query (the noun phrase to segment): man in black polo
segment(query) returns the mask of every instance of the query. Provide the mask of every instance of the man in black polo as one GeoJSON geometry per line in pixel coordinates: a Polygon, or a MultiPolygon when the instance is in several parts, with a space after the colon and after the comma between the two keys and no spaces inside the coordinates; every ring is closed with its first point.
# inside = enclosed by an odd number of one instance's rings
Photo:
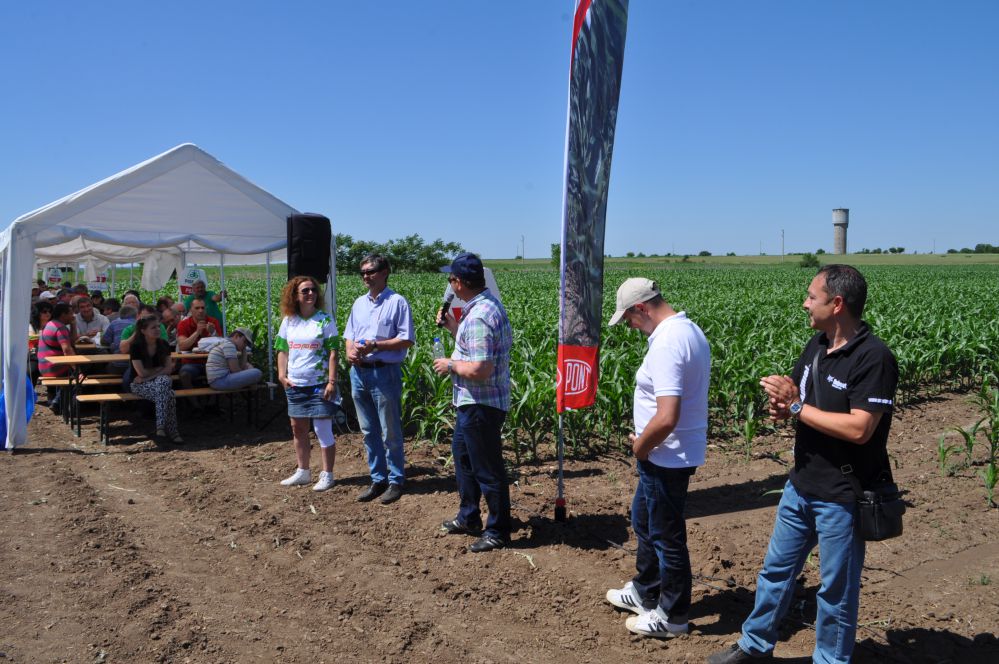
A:
{"type": "Polygon", "coordinates": [[[854,646],[865,543],[854,528],[857,496],[851,474],[864,488],[872,485],[882,473],[891,473],[886,449],[899,371],[893,354],[862,320],[868,284],[855,268],[844,265],[824,266],[810,283],[804,305],[811,327],[819,331],[806,346],[791,376],[771,375],[760,381],[770,400],[770,414],[776,419],[796,419],[796,431],[793,467],[778,508],[775,526],[757,583],[754,609],[743,624],[739,643],[708,658],[709,664],[727,664],[772,659],[779,624],[793,599],[795,582],[811,549],[819,545],[821,585],[817,595],[816,641],[813,662],[849,662],[854,646]]]}

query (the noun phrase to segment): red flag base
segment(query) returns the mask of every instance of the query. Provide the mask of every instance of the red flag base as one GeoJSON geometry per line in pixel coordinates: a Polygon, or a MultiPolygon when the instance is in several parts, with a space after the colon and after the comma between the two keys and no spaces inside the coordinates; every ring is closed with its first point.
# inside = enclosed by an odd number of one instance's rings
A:
{"type": "Polygon", "coordinates": [[[564,498],[557,498],[555,506],[554,517],[556,522],[563,522],[567,521],[567,513],[566,502],[564,498]]]}

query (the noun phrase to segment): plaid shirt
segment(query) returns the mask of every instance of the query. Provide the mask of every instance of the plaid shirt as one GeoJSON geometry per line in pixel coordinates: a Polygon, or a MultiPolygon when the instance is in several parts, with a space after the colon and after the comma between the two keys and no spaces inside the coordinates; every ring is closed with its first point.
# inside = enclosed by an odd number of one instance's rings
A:
{"type": "Polygon", "coordinates": [[[512,344],[512,333],[507,314],[501,303],[486,289],[471,300],[463,310],[461,320],[455,336],[455,346],[451,359],[474,362],[489,361],[495,366],[492,375],[483,381],[475,381],[452,374],[453,392],[453,404],[457,406],[472,404],[488,405],[507,412],[510,407],[510,351],[512,344]]]}

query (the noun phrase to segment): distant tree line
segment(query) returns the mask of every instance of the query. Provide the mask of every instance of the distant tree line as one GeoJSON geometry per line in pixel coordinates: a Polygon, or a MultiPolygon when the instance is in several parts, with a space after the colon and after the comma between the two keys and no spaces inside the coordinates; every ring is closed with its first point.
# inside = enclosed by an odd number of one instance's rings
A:
{"type": "Polygon", "coordinates": [[[891,247],[883,250],[881,248],[869,249],[865,248],[855,253],[860,254],[901,254],[905,252],[905,247],[891,247]]]}
{"type": "Polygon", "coordinates": [[[437,239],[427,245],[418,233],[399,239],[390,240],[384,243],[362,240],[356,240],[350,235],[338,233],[336,237],[336,260],[338,272],[356,272],[362,259],[369,254],[378,253],[387,256],[394,272],[436,272],[443,266],[448,265],[454,256],[464,251],[460,244],[437,239]]]}
{"type": "Polygon", "coordinates": [[[999,253],[999,246],[995,246],[987,243],[981,243],[975,245],[974,249],[967,248],[963,248],[959,250],[953,249],[948,249],[947,254],[953,254],[957,253],[968,254],[974,253],[979,254],[992,254],[999,253]]]}

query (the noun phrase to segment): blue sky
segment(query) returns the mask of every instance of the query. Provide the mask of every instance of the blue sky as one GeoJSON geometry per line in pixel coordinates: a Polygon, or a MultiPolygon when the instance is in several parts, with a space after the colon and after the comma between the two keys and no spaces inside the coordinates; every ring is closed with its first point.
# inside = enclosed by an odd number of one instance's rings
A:
{"type": "MultiPolygon", "coordinates": [[[[523,237],[528,257],[545,256],[560,234],[571,0],[284,1],[66,2],[0,2],[0,228],[22,214],[179,144],[191,141],[299,210],[326,213],[339,233],[380,241],[413,233],[457,242],[489,258],[514,257],[523,237]]],[[[787,251],[832,249],[831,209],[850,207],[849,249],[900,246],[920,253],[999,240],[999,1],[845,0],[631,0],[620,109],[609,196],[606,252],[779,254],[782,228],[787,251]]]]}

